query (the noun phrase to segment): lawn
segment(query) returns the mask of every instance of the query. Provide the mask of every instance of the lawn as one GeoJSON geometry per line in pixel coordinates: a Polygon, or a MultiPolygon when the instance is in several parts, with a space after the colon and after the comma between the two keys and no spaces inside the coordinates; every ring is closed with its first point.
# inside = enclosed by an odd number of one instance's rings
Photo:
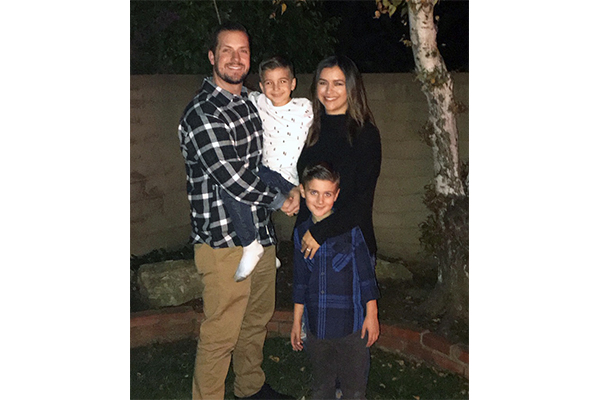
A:
{"type": "MultiPolygon", "coordinates": [[[[437,399],[468,399],[469,382],[466,378],[430,367],[407,359],[401,356],[373,348],[371,353],[372,359],[367,395],[368,399],[405,399],[414,400],[437,399]]],[[[185,340],[173,343],[159,344],[131,349],[130,368],[131,378],[130,399],[191,399],[191,388],[196,348],[196,340],[185,340]]],[[[311,371],[305,352],[293,352],[288,338],[268,338],[265,343],[263,367],[267,376],[267,381],[274,389],[293,396],[298,399],[309,398],[311,371]]],[[[231,369],[226,381],[225,399],[233,399],[233,377],[231,369]]]]}

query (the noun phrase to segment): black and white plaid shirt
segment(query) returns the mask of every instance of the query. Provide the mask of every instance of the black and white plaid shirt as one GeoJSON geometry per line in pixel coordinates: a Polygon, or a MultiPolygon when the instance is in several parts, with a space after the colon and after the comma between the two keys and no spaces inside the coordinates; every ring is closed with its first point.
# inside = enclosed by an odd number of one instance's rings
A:
{"type": "Polygon", "coordinates": [[[241,96],[233,94],[215,85],[212,78],[205,78],[200,91],[187,106],[180,121],[179,130],[180,147],[186,164],[188,198],[191,205],[192,243],[206,243],[215,249],[241,245],[223,203],[220,193],[223,189],[239,201],[251,205],[255,226],[258,232],[258,240],[264,246],[275,244],[275,234],[270,219],[270,209],[280,209],[286,197],[276,192],[259,179],[255,174],[262,158],[262,128],[258,111],[249,100],[246,88],[242,88],[241,96]]]}

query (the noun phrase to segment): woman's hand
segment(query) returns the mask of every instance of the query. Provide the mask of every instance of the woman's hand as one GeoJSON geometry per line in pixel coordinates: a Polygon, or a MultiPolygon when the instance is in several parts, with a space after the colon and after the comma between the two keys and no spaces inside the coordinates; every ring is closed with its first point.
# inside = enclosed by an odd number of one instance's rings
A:
{"type": "Polygon", "coordinates": [[[320,245],[313,237],[309,229],[304,235],[302,239],[301,246],[302,244],[301,251],[304,255],[304,258],[308,258],[312,260],[316,252],[320,247],[320,245]]]}

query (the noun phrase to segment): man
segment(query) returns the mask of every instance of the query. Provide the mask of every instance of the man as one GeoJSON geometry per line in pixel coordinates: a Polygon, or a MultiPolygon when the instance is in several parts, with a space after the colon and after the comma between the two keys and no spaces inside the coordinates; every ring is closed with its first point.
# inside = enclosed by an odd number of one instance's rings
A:
{"type": "Polygon", "coordinates": [[[262,128],[257,110],[248,99],[247,89],[242,85],[250,66],[250,40],[245,28],[238,24],[228,22],[215,29],[208,54],[213,70],[212,78],[205,79],[199,92],[185,109],[179,128],[180,145],[186,164],[188,198],[191,205],[192,240],[194,244],[195,262],[205,287],[202,295],[205,318],[201,326],[193,382],[193,399],[222,399],[224,395],[224,383],[232,357],[235,376],[234,393],[237,398],[291,398],[277,393],[265,383],[265,375],[261,367],[266,326],[274,311],[276,270],[274,229],[270,221],[270,210],[280,209],[290,215],[298,211],[299,193],[287,198],[262,182],[255,173],[261,162],[262,146],[262,128]],[[251,275],[243,282],[235,282],[234,276],[242,254],[242,248],[222,200],[223,191],[252,207],[253,219],[264,254],[251,275]]]}

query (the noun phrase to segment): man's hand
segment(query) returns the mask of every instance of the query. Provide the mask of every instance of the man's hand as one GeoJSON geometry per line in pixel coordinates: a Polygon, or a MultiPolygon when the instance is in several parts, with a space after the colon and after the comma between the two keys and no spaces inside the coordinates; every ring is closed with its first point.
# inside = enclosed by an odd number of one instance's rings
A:
{"type": "Polygon", "coordinates": [[[300,191],[298,187],[294,187],[288,195],[288,197],[281,208],[281,211],[290,217],[294,215],[299,212],[300,196],[300,191]]]}

